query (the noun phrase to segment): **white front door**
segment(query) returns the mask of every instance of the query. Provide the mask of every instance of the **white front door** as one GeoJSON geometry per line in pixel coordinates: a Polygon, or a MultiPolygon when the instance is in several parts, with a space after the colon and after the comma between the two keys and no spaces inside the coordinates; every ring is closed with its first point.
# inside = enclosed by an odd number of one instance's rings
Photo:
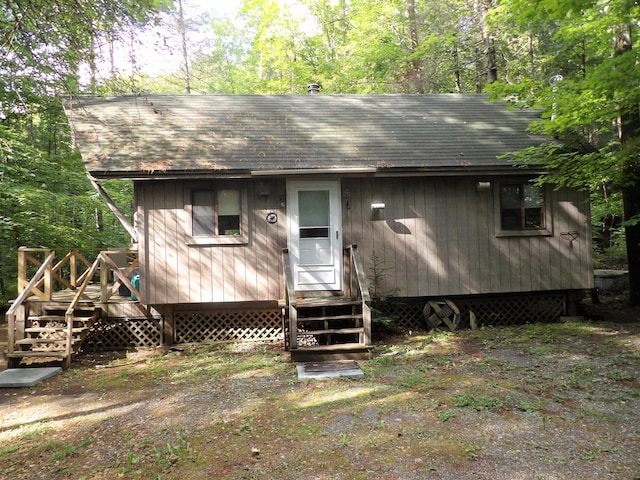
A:
{"type": "Polygon", "coordinates": [[[326,290],[342,290],[342,243],[341,220],[340,187],[339,181],[297,181],[289,180],[287,184],[287,209],[289,220],[289,249],[295,289],[299,291],[326,290]]]}

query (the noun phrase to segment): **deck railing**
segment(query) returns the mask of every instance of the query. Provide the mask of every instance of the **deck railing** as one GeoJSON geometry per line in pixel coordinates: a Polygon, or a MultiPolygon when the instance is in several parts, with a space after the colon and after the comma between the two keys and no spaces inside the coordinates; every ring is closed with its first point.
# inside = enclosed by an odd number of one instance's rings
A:
{"type": "MultiPolygon", "coordinates": [[[[28,283],[19,278],[19,286],[23,286],[22,290],[16,299],[5,314],[8,321],[8,353],[13,353],[15,344],[16,334],[22,339],[24,336],[25,310],[24,303],[27,298],[37,291],[40,298],[41,290],[37,287],[45,284],[45,291],[51,288],[52,270],[52,265],[55,258],[55,251],[49,250],[44,260],[40,262],[37,271],[28,283]]],[[[21,265],[26,265],[26,256],[20,257],[21,261],[21,265]]],[[[19,272],[26,272],[26,268],[22,269],[19,266],[19,272]]]]}
{"type": "Polygon", "coordinates": [[[35,283],[31,284],[30,273],[34,268],[38,270],[53,252],[54,258],[62,252],[56,249],[32,248],[21,247],[18,251],[18,288],[19,294],[28,289],[28,294],[37,296],[44,301],[51,301],[53,291],[64,289],[75,290],[85,279],[88,270],[92,262],[86,258],[88,253],[95,254],[98,250],[64,250],[64,256],[54,264],[49,264],[35,283]]]}
{"type": "Polygon", "coordinates": [[[124,285],[136,300],[141,298],[140,292],[131,281],[131,276],[135,272],[139,262],[137,251],[125,249],[117,249],[101,251],[95,250],[77,250],[65,251],[65,255],[55,263],[56,255],[61,250],[23,247],[18,250],[18,284],[19,294],[6,313],[8,324],[8,353],[13,353],[16,337],[20,339],[24,337],[24,327],[26,318],[25,303],[28,298],[35,296],[44,302],[52,301],[54,291],[67,290],[76,291],[73,299],[66,312],[68,332],[67,352],[70,356],[73,321],[73,313],[82,298],[87,287],[99,272],[100,302],[105,303],[124,285]],[[29,280],[28,275],[35,268],[37,269],[29,280]],[[94,261],[90,262],[87,257],[96,256],[94,261]]]}

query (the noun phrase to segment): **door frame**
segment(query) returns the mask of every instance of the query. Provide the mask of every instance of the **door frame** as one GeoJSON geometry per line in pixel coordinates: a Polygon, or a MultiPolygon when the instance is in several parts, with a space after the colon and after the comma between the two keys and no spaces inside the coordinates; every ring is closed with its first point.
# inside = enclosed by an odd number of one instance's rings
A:
{"type": "MultiPolygon", "coordinates": [[[[294,279],[294,287],[296,291],[341,291],[343,287],[342,224],[341,185],[341,180],[310,180],[286,179],[288,230],[288,236],[287,240],[290,254],[292,272],[294,279]],[[301,191],[325,190],[329,191],[329,238],[331,245],[332,266],[335,280],[331,283],[320,282],[307,284],[299,282],[300,274],[305,272],[312,276],[314,272],[313,266],[306,269],[299,265],[300,250],[299,221],[297,193],[301,191]]],[[[318,266],[321,271],[323,266],[328,268],[329,264],[318,266]]]]}

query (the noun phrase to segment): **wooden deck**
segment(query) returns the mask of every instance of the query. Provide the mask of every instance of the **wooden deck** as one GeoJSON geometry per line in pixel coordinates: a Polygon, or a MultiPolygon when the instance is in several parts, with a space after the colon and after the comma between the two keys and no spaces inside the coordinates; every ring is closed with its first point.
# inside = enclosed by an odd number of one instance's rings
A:
{"type": "MultiPolygon", "coordinates": [[[[142,305],[136,300],[132,300],[130,296],[113,295],[105,302],[101,302],[101,286],[98,284],[90,284],[86,288],[80,298],[80,303],[91,304],[101,311],[101,317],[106,318],[124,318],[147,317],[158,317],[161,315],[154,310],[142,305]]],[[[51,301],[45,301],[35,295],[29,297],[25,302],[37,311],[39,304],[52,304],[69,305],[73,300],[76,294],[75,290],[66,289],[52,292],[51,301]]],[[[110,289],[113,284],[109,284],[110,289]]]]}

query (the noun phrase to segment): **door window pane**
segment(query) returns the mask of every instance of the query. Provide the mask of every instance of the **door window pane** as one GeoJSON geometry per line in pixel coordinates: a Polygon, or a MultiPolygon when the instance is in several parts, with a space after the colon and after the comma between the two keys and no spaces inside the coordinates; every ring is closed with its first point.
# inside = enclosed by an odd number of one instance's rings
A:
{"type": "Polygon", "coordinates": [[[300,191],[298,196],[299,204],[299,227],[317,227],[321,226],[325,227],[329,225],[329,193],[326,189],[319,191],[300,191]]]}
{"type": "Polygon", "coordinates": [[[329,229],[326,227],[311,227],[307,228],[300,228],[300,238],[328,238],[329,234],[329,229]]]}

